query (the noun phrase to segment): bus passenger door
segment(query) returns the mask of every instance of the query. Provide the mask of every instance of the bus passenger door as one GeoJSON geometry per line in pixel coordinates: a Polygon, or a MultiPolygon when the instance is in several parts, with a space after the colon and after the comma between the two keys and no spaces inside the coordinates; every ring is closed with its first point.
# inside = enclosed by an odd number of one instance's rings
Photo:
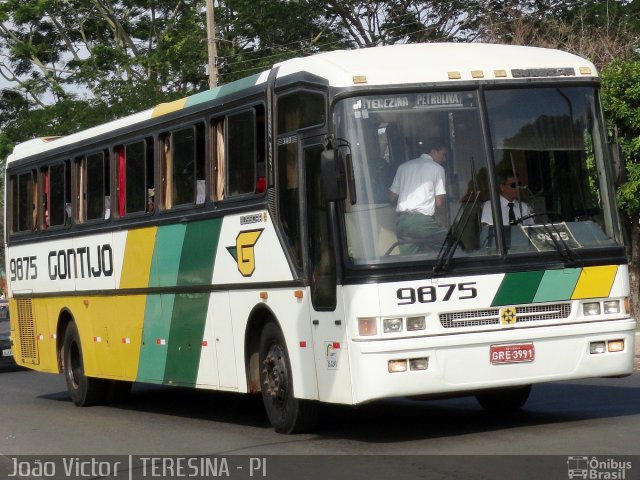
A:
{"type": "Polygon", "coordinates": [[[332,232],[330,220],[331,215],[329,206],[323,197],[320,169],[320,158],[325,146],[317,143],[317,136],[314,143],[303,142],[303,153],[306,182],[306,242],[308,246],[306,266],[306,273],[309,285],[310,303],[310,316],[318,384],[319,400],[329,402],[352,403],[352,399],[344,308],[341,296],[341,288],[337,286],[337,274],[332,232]]]}
{"type": "Polygon", "coordinates": [[[231,316],[229,292],[223,291],[211,293],[209,303],[207,317],[203,339],[203,347],[200,360],[198,383],[214,386],[218,386],[223,389],[234,389],[238,387],[235,351],[231,316]]]}

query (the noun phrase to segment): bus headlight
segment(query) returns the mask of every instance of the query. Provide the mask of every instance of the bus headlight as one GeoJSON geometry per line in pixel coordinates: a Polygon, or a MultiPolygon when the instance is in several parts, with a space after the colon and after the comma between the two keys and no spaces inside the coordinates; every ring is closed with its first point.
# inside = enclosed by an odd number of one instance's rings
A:
{"type": "Polygon", "coordinates": [[[402,318],[385,318],[383,321],[383,329],[384,333],[391,333],[398,332],[402,331],[403,327],[403,322],[402,318]]]}
{"type": "Polygon", "coordinates": [[[620,302],[617,300],[613,300],[609,301],[604,301],[603,303],[604,309],[604,313],[607,314],[615,314],[620,313],[620,302]]]}
{"type": "Polygon", "coordinates": [[[407,320],[407,331],[424,330],[426,325],[425,322],[425,317],[423,316],[418,316],[416,317],[408,317],[407,320]]]}
{"type": "Polygon", "coordinates": [[[583,303],[583,312],[585,316],[589,316],[598,315],[601,313],[600,303],[598,302],[591,302],[587,303],[583,303]]]}

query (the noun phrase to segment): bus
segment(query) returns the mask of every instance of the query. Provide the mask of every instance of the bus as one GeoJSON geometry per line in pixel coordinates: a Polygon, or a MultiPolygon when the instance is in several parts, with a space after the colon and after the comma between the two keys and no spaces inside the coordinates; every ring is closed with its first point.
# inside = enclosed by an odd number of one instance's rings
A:
{"type": "Polygon", "coordinates": [[[37,138],[16,146],[6,163],[6,260],[13,353],[18,364],[38,371],[64,374],[72,402],[84,406],[123,400],[135,381],[261,395],[271,424],[280,433],[294,433],[312,429],[322,403],[354,405],[391,397],[475,396],[483,408],[501,413],[522,408],[534,384],[592,377],[616,377],[632,374],[636,323],[630,315],[628,268],[614,196],[616,168],[601,111],[597,70],[589,61],[561,51],[517,46],[478,44],[406,44],[318,54],[284,61],[261,73],[61,138],[37,138]],[[388,194],[399,166],[423,154],[425,146],[436,136],[446,142],[442,204],[436,219],[444,233],[440,242],[407,249],[397,233],[398,211],[388,194]],[[529,211],[512,224],[502,225],[500,195],[503,171],[509,171],[519,200],[529,211]]]}

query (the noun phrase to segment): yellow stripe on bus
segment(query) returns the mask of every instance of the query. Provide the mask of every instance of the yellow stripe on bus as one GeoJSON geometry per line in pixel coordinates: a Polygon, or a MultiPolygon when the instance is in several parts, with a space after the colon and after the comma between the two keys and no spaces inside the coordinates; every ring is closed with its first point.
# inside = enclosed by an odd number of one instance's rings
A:
{"type": "Polygon", "coordinates": [[[571,298],[576,299],[592,298],[605,297],[609,296],[618,268],[616,265],[607,266],[587,267],[583,268],[571,298]]]}
{"type": "Polygon", "coordinates": [[[80,334],[85,374],[89,376],[121,380],[135,380],[138,368],[146,295],[128,295],[104,297],[86,296],[70,297],[55,299],[56,307],[64,306],[74,312],[74,318],[80,334]]]}
{"type": "Polygon", "coordinates": [[[115,336],[114,343],[116,354],[120,362],[120,373],[125,380],[134,381],[137,375],[142,339],[143,321],[144,321],[147,295],[137,295],[135,296],[126,296],[118,297],[116,308],[121,318],[126,318],[127,322],[120,322],[116,325],[112,326],[115,336]]]}
{"type": "Polygon", "coordinates": [[[154,109],[150,118],[154,118],[183,109],[186,102],[187,102],[188,98],[183,98],[172,102],[164,103],[157,105],[154,109]]]}
{"type": "Polygon", "coordinates": [[[144,288],[148,287],[149,277],[155,242],[157,227],[151,227],[135,230],[130,230],[127,235],[127,239],[120,283],[120,288],[144,288]]]}

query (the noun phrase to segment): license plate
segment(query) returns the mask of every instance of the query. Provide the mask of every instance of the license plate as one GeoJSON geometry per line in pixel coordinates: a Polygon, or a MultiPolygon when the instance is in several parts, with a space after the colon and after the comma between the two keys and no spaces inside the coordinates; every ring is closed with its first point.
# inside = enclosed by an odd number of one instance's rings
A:
{"type": "Polygon", "coordinates": [[[492,364],[500,364],[519,363],[532,362],[535,358],[535,351],[533,343],[528,343],[524,344],[500,345],[494,345],[490,346],[490,360],[492,364]]]}
{"type": "Polygon", "coordinates": [[[7,357],[12,356],[12,349],[3,349],[2,351],[2,355],[3,357],[7,357]]]}

